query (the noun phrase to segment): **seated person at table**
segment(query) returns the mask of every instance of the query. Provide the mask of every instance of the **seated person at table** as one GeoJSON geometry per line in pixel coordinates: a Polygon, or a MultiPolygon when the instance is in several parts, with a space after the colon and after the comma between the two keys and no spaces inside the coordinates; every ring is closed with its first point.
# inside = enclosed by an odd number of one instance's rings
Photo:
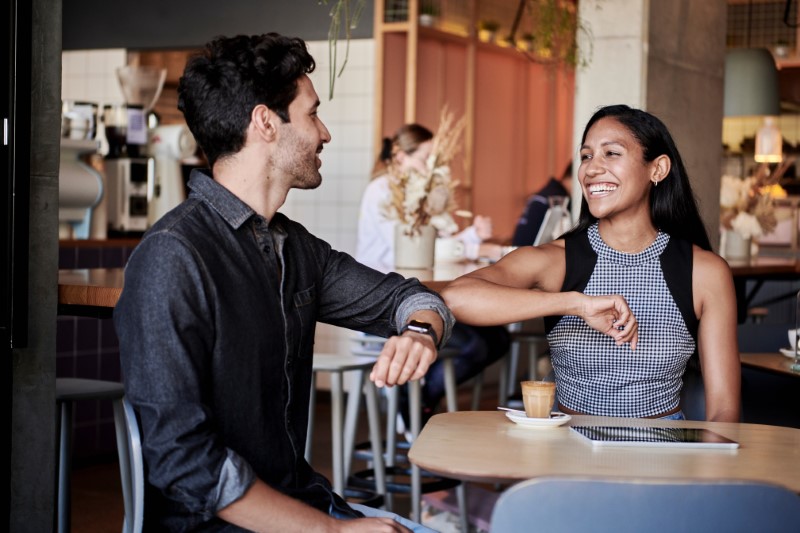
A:
{"type": "Polygon", "coordinates": [[[549,198],[555,196],[570,197],[572,185],[572,164],[570,161],[560,178],[551,177],[546,185],[532,196],[528,201],[525,210],[519,219],[512,240],[512,246],[526,246],[534,244],[549,207],[549,198]]]}
{"type": "MultiPolygon", "coordinates": [[[[387,216],[385,206],[390,197],[389,174],[409,172],[412,168],[425,173],[424,165],[433,147],[433,133],[418,123],[401,126],[392,139],[385,138],[371,181],[367,187],[362,198],[358,227],[356,259],[364,264],[385,272],[394,270],[394,229],[397,221],[387,216]]],[[[446,347],[458,350],[458,354],[453,360],[457,384],[465,382],[502,357],[510,346],[510,336],[504,327],[475,327],[457,323],[453,329],[453,335],[446,347]]],[[[430,417],[445,394],[443,361],[437,361],[431,365],[422,389],[423,421],[430,417]]],[[[484,240],[490,238],[492,233],[491,220],[487,217],[476,216],[473,224],[455,236],[464,243],[466,249],[472,244],[476,247],[484,240]]]]}
{"type": "Polygon", "coordinates": [[[740,369],[736,336],[736,304],[731,273],[726,262],[710,251],[709,241],[697,209],[689,180],[674,141],[663,123],[651,114],[622,105],[603,107],[590,118],[581,141],[578,178],[583,195],[579,224],[563,238],[543,246],[520,248],[493,265],[456,279],[441,293],[459,321],[481,325],[507,323],[545,316],[560,409],[566,412],[629,417],[682,418],[680,399],[682,379],[689,358],[698,350],[705,388],[706,418],[713,421],[739,421],[740,369]]]}
{"type": "Polygon", "coordinates": [[[415,281],[369,269],[312,235],[278,211],[291,189],[314,189],[321,183],[319,154],[331,136],[316,112],[320,102],[308,76],[315,66],[303,40],[273,34],[216,39],[189,62],[178,86],[179,106],[211,166],[210,171],[194,171],[190,180],[191,196],[157,222],[143,238],[126,267],[124,289],[115,312],[126,392],[140,418],[147,477],[144,531],[352,531],[407,531],[391,513],[345,503],[304,459],[315,328],[317,320],[389,337],[369,377],[379,386],[400,384],[422,377],[437,354],[433,337],[447,341],[453,318],[439,297],[415,281]],[[404,330],[411,320],[423,321],[432,334],[404,330]]]}

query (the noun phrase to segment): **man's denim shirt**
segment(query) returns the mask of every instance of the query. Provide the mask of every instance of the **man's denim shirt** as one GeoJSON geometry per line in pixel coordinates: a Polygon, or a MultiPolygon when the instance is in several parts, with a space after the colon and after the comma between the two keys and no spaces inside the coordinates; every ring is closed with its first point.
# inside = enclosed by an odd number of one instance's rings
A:
{"type": "Polygon", "coordinates": [[[197,528],[215,530],[231,527],[214,516],[217,512],[242,496],[257,476],[274,488],[325,511],[342,502],[332,496],[330,484],[304,461],[315,327],[318,320],[383,336],[394,335],[414,311],[433,308],[445,319],[445,343],[454,319],[439,297],[416,282],[394,274],[384,275],[359,264],[348,255],[337,251],[279,213],[269,222],[203,172],[195,171],[190,181],[191,197],[160,220],[145,236],[126,265],[124,290],[113,315],[119,338],[126,393],[140,416],[148,484],[145,510],[148,529],[188,530],[197,528]]]}

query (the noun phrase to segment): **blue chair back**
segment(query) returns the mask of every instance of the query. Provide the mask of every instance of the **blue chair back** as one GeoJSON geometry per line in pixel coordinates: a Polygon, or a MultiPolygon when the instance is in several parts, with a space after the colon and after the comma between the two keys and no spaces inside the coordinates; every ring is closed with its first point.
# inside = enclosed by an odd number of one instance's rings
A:
{"type": "Polygon", "coordinates": [[[569,532],[612,531],[616,533],[637,532],[657,533],[662,532],[800,532],[800,496],[787,489],[770,484],[734,481],[693,481],[538,478],[517,484],[501,495],[492,513],[490,533],[511,533],[537,531],[552,533],[569,532]]]}

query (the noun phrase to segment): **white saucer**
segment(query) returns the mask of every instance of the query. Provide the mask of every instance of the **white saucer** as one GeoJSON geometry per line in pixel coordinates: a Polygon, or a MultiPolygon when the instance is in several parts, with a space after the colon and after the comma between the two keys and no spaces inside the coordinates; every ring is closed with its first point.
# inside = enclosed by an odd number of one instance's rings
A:
{"type": "Polygon", "coordinates": [[[795,352],[793,349],[787,348],[782,348],[778,351],[780,351],[780,353],[787,357],[791,358],[795,358],[795,352]]]}
{"type": "Polygon", "coordinates": [[[557,412],[551,413],[551,418],[530,418],[524,415],[519,415],[513,412],[506,412],[505,414],[508,419],[519,425],[527,427],[536,427],[540,428],[549,427],[555,427],[560,426],[571,420],[571,416],[568,414],[557,412]]]}

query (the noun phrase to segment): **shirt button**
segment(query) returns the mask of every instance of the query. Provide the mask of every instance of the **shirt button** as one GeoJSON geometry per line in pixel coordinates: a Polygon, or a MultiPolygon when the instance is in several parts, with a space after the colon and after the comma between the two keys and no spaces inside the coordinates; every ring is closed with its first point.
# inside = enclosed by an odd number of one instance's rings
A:
{"type": "Polygon", "coordinates": [[[270,247],[267,245],[265,245],[263,249],[265,253],[270,253],[270,247]]]}

